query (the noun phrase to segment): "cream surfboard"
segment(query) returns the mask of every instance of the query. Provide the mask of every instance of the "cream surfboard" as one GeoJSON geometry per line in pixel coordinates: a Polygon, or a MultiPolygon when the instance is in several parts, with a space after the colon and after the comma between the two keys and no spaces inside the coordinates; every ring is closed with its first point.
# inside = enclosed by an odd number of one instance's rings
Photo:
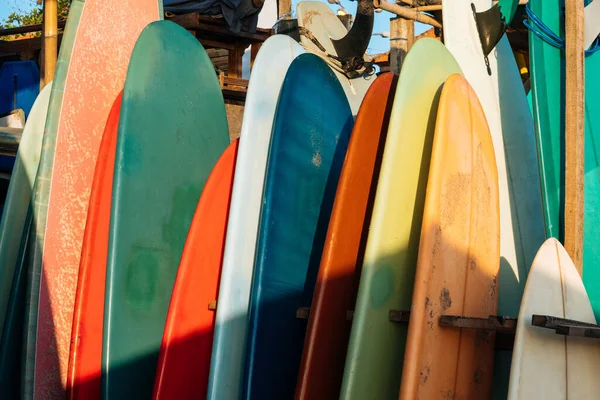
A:
{"type": "Polygon", "coordinates": [[[250,290],[254,264],[259,219],[267,159],[275,110],[280,90],[289,66],[296,57],[304,52],[301,46],[288,36],[276,35],[267,40],[262,46],[255,60],[249,84],[239,145],[226,240],[217,307],[208,394],[208,399],[233,399],[241,397],[244,357],[250,290]]]}
{"type": "MultiPolygon", "coordinates": [[[[507,38],[503,37],[489,56],[489,75],[473,14],[472,3],[478,13],[492,7],[492,0],[443,0],[443,16],[445,43],[460,65],[465,77],[474,89],[484,110],[490,129],[495,150],[498,167],[500,206],[501,236],[498,311],[500,315],[516,317],[518,312],[527,272],[539,247],[545,239],[537,154],[533,122],[517,66],[507,38]]],[[[497,351],[495,359],[494,398],[505,398],[510,365],[510,351],[497,351]]]]}
{"type": "Polygon", "coordinates": [[[25,224],[27,214],[32,195],[33,185],[37,171],[42,147],[42,141],[52,84],[50,83],[41,92],[35,102],[30,113],[29,118],[22,135],[21,141],[13,169],[0,224],[0,338],[3,334],[3,328],[11,291],[12,282],[23,232],[29,229],[25,224]]]}
{"type": "MultiPolygon", "coordinates": [[[[332,39],[340,39],[346,35],[348,31],[327,4],[323,2],[309,1],[303,1],[297,4],[296,12],[299,26],[308,29],[326,50],[328,54],[337,55],[332,39]]],[[[367,90],[374,80],[375,76],[361,76],[350,79],[340,72],[334,69],[334,71],[340,82],[347,96],[353,115],[357,115],[358,110],[367,90]]],[[[318,51],[316,45],[309,39],[305,36],[301,36],[301,44],[310,51],[318,51]]]]}
{"type": "Polygon", "coordinates": [[[510,375],[509,400],[532,399],[558,400],[569,399],[597,399],[600,392],[600,381],[597,377],[596,369],[600,361],[600,344],[595,340],[558,335],[552,330],[531,326],[532,314],[546,315],[590,323],[596,323],[591,305],[582,281],[573,263],[564,248],[555,238],[547,240],[539,250],[529,273],[521,305],[516,334],[510,375]]]}

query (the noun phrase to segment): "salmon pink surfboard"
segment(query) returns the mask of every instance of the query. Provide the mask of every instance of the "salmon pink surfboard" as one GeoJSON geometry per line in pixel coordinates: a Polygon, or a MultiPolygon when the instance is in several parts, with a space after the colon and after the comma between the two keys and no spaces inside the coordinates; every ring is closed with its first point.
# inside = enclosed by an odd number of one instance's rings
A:
{"type": "Polygon", "coordinates": [[[29,286],[25,341],[26,350],[24,394],[26,398],[60,398],[65,396],[74,306],[82,246],[92,184],[100,142],[111,106],[123,86],[130,56],[137,38],[147,24],[162,17],[162,1],[158,0],[74,0],[71,5],[69,20],[64,34],[51,96],[43,147],[53,150],[43,154],[37,176],[33,202],[34,206],[34,229],[29,251],[33,279],[29,286]]]}
{"type": "Polygon", "coordinates": [[[372,207],[372,201],[379,171],[397,80],[392,73],[385,73],[378,77],[369,88],[358,112],[339,182],[313,297],[296,392],[296,399],[331,399],[339,397],[351,324],[346,317],[347,311],[354,309],[358,284],[372,207]]]}
{"type": "Polygon", "coordinates": [[[207,394],[215,319],[214,307],[209,305],[217,299],[229,209],[239,139],[229,145],[210,174],[199,201],[187,238],[172,295],[160,352],[154,389],[154,399],[205,399],[207,394]]]}
{"type": "Polygon", "coordinates": [[[104,300],[112,192],[114,165],[122,96],[122,91],[116,99],[110,112],[100,147],[91,193],[78,278],[67,382],[68,399],[77,399],[88,400],[99,399],[101,391],[102,332],[104,313],[104,300]]]}

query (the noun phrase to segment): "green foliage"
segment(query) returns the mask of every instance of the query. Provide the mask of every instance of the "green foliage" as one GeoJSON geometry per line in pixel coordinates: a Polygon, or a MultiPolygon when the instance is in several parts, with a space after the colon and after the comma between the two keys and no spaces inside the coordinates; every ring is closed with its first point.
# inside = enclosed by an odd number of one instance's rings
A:
{"type": "MultiPolygon", "coordinates": [[[[29,11],[25,12],[21,11],[12,12],[4,21],[0,21],[0,29],[12,28],[29,25],[40,24],[43,22],[43,0],[36,0],[36,6],[29,11]]],[[[57,0],[57,5],[58,21],[66,20],[68,15],[71,0],[57,0]]],[[[10,40],[20,35],[15,35],[12,37],[4,37],[0,38],[4,40],[10,40]]],[[[35,36],[39,36],[39,33],[35,36]]]]}

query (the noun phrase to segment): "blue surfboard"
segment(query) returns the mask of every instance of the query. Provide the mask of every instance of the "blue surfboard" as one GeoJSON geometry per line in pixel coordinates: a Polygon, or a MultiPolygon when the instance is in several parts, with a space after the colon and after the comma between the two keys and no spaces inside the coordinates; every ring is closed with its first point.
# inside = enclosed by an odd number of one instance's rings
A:
{"type": "Polygon", "coordinates": [[[352,113],[343,89],[332,70],[314,54],[302,54],[294,60],[288,70],[278,100],[268,158],[251,295],[244,382],[244,399],[276,399],[293,398],[299,365],[301,358],[307,321],[296,319],[296,309],[310,306],[339,177],[353,124],[352,113]]]}

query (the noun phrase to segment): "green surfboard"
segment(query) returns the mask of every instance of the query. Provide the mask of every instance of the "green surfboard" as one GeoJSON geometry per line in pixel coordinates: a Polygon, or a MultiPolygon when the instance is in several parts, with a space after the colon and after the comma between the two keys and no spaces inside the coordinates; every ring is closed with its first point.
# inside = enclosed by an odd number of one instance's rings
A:
{"type": "Polygon", "coordinates": [[[158,356],[172,290],[187,233],[202,190],[210,172],[229,142],[228,130],[224,102],[212,63],[199,42],[183,28],[169,21],[150,23],[141,34],[133,50],[124,88],[115,165],[105,300],[102,366],[102,396],[106,399],[149,399],[152,394],[158,356]]]}
{"type": "MultiPolygon", "coordinates": [[[[564,232],[564,145],[565,60],[563,51],[545,42],[530,31],[530,53],[533,111],[540,164],[542,183],[543,202],[547,236],[558,238],[562,241],[564,232]]],[[[585,57],[585,140],[584,227],[583,280],[597,320],[600,318],[600,229],[600,210],[598,203],[600,196],[600,137],[600,98],[597,94],[600,90],[600,51],[585,57]]],[[[529,5],[532,12],[556,34],[564,38],[564,1],[556,0],[530,0],[529,5]]]]}

